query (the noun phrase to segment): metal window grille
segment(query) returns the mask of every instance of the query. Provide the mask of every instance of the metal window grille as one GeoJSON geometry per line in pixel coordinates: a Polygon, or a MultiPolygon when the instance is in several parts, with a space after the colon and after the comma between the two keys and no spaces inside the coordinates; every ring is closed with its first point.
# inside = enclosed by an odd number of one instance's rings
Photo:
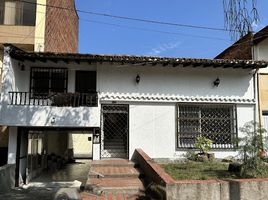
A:
{"type": "Polygon", "coordinates": [[[33,67],[32,66],[31,71],[30,92],[35,98],[39,96],[42,97],[46,96],[50,93],[65,93],[67,92],[68,74],[68,70],[65,68],[43,68],[33,67]]]}
{"type": "Polygon", "coordinates": [[[178,148],[193,148],[196,141],[197,136],[201,135],[212,140],[213,142],[212,149],[229,149],[236,148],[237,144],[236,115],[236,109],[235,105],[213,104],[194,104],[188,105],[182,104],[178,104],[178,137],[177,144],[178,148]]]}

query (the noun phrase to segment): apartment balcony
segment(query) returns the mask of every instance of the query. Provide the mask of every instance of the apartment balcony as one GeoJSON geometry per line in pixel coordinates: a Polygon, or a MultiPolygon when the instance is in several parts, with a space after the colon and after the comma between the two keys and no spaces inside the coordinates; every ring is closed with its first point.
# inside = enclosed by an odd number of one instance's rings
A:
{"type": "Polygon", "coordinates": [[[66,107],[97,107],[98,105],[98,96],[96,92],[90,93],[57,93],[47,94],[41,93],[19,92],[9,92],[9,105],[24,106],[45,106],[66,107]]]}

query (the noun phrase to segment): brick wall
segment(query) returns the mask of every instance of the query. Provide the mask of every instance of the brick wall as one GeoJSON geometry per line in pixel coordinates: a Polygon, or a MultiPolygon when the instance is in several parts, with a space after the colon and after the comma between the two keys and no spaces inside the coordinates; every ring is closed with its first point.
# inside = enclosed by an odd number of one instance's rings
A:
{"type": "Polygon", "coordinates": [[[60,52],[77,53],[78,49],[78,14],[74,11],[75,7],[74,0],[47,0],[46,17],[45,40],[45,52],[60,52]],[[50,7],[51,6],[62,7],[67,8],[72,10],[67,10],[50,7]]]}

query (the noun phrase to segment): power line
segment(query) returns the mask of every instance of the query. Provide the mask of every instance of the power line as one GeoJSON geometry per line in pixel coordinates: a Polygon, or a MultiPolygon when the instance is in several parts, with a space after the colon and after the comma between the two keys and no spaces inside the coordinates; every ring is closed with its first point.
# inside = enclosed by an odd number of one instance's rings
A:
{"type": "Polygon", "coordinates": [[[179,27],[193,28],[198,29],[202,29],[216,31],[227,31],[225,32],[233,31],[238,32],[235,30],[230,30],[222,28],[218,28],[203,26],[192,25],[186,24],[182,24],[170,22],[160,21],[145,19],[139,18],[135,18],[124,16],[115,15],[104,13],[95,12],[82,10],[78,9],[73,9],[65,7],[50,5],[43,4],[39,3],[30,2],[23,0],[21,0],[21,2],[43,6],[52,8],[65,10],[77,12],[94,15],[99,16],[107,17],[112,18],[121,19],[125,20],[142,22],[147,23],[165,25],[179,27]]]}
{"type": "MultiPolygon", "coordinates": [[[[187,37],[201,38],[206,39],[213,39],[218,40],[227,41],[227,39],[215,37],[203,36],[202,35],[190,34],[174,32],[163,31],[154,29],[143,28],[135,26],[130,26],[118,24],[113,23],[109,23],[101,21],[91,20],[89,19],[79,18],[79,20],[92,23],[102,24],[116,27],[129,29],[149,32],[153,32],[158,33],[172,35],[179,35],[187,37]]],[[[8,7],[16,9],[21,9],[19,8],[8,6],[4,6],[7,7],[8,7]]],[[[41,12],[37,11],[36,13],[46,14],[44,13],[46,12],[41,12]]],[[[20,34],[13,34],[16,35],[22,35],[20,34]]],[[[2,32],[0,31],[0,33],[4,33],[2,32]]],[[[0,7],[2,7],[1,5],[0,7]]]]}
{"type": "Polygon", "coordinates": [[[202,35],[189,34],[176,32],[160,31],[162,30],[150,29],[145,28],[130,26],[122,25],[111,23],[109,23],[101,21],[92,20],[80,18],[80,20],[87,22],[101,24],[117,27],[122,28],[132,29],[137,30],[151,32],[166,34],[173,35],[179,35],[189,37],[194,37],[207,39],[211,39],[227,41],[227,39],[215,37],[202,36],[202,35]]]}

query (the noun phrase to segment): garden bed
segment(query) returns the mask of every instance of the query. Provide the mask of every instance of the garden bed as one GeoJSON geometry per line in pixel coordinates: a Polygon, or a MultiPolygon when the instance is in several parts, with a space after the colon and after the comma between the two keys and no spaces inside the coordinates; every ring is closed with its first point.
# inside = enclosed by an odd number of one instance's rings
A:
{"type": "Polygon", "coordinates": [[[229,163],[219,162],[220,161],[208,162],[202,162],[186,161],[188,162],[174,163],[162,164],[161,166],[173,179],[178,180],[205,180],[218,179],[222,180],[227,179],[253,178],[268,178],[268,166],[267,166],[263,169],[262,170],[262,174],[255,177],[241,177],[239,173],[231,172],[228,171],[228,169],[229,163]]]}

